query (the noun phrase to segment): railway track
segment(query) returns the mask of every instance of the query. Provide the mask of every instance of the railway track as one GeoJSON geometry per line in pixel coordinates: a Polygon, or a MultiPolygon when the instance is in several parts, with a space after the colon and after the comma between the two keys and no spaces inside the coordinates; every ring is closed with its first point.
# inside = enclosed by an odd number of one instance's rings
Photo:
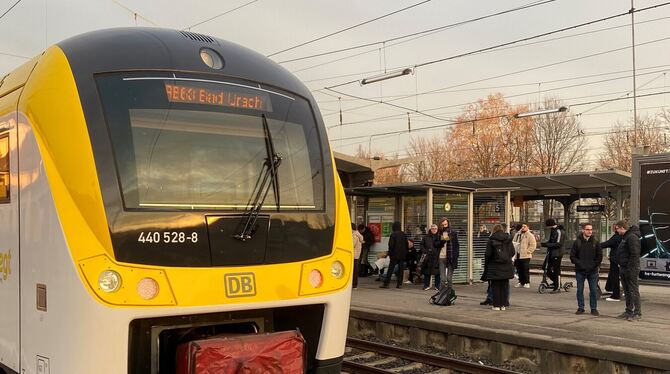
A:
{"type": "Polygon", "coordinates": [[[360,374],[409,373],[457,373],[490,374],[496,373],[503,374],[519,374],[518,372],[489,366],[444,356],[435,355],[408,349],[352,338],[347,338],[347,347],[352,349],[353,353],[345,356],[342,368],[343,372],[360,374]]]}

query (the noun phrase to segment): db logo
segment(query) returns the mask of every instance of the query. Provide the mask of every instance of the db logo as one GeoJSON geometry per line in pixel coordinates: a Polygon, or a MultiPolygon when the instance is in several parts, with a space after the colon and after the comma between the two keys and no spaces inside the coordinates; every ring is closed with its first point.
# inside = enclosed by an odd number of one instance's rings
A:
{"type": "Polygon", "coordinates": [[[224,279],[226,296],[230,298],[235,297],[243,297],[256,296],[255,279],[254,273],[249,272],[247,273],[243,273],[225,274],[224,279]]]}

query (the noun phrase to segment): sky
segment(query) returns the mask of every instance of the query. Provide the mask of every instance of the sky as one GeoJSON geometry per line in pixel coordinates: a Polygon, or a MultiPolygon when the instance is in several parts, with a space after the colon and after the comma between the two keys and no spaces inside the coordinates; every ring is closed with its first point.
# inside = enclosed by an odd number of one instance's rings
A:
{"type": "MultiPolygon", "coordinates": [[[[632,118],[633,104],[632,95],[633,87],[631,18],[629,14],[476,54],[452,57],[628,12],[631,7],[631,0],[479,0],[463,1],[441,0],[338,0],[242,0],[236,1],[106,0],[0,0],[0,74],[8,73],[49,46],[72,36],[93,30],[129,26],[186,29],[232,41],[268,56],[292,72],[310,88],[321,112],[334,150],[353,155],[359,146],[384,155],[405,157],[410,138],[441,136],[468,104],[497,92],[501,92],[512,105],[540,106],[544,97],[558,97],[570,108],[568,113],[577,117],[587,135],[590,161],[594,161],[602,150],[603,135],[618,121],[625,122],[632,118]],[[361,85],[360,79],[411,67],[411,74],[377,83],[361,85]],[[305,57],[366,44],[370,46],[311,58],[305,57]],[[412,132],[389,135],[381,134],[407,130],[408,114],[412,132]],[[402,38],[408,35],[441,27],[438,31],[402,38]]],[[[670,5],[661,0],[634,0],[634,8],[639,9],[661,5],[635,14],[635,55],[638,116],[653,116],[670,103],[670,69],[670,5]]]]}

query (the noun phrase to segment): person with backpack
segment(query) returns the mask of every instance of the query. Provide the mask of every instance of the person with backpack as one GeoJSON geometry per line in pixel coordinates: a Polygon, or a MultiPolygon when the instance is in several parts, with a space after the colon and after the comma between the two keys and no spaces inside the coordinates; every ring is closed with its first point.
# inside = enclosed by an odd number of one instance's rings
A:
{"type": "Polygon", "coordinates": [[[512,262],[512,258],[515,253],[511,238],[503,229],[500,224],[494,225],[492,234],[487,243],[485,255],[486,266],[485,279],[491,282],[491,287],[493,292],[492,305],[492,310],[505,310],[508,303],[509,281],[514,275],[514,266],[512,262]]]}
{"type": "Polygon", "coordinates": [[[551,228],[548,241],[541,244],[543,248],[547,246],[548,256],[547,272],[549,277],[553,282],[553,293],[560,292],[560,285],[561,264],[564,251],[565,231],[561,229],[563,228],[558,226],[556,222],[553,218],[548,218],[545,223],[545,226],[551,228]]]}
{"type": "Polygon", "coordinates": [[[363,242],[361,250],[361,257],[360,255],[361,264],[359,276],[363,277],[367,277],[372,271],[372,267],[368,259],[369,253],[371,248],[375,241],[374,236],[369,228],[362,224],[358,224],[357,228],[359,232],[363,237],[363,242]]]}
{"type": "Polygon", "coordinates": [[[599,316],[597,305],[598,296],[597,291],[598,283],[599,269],[603,256],[599,241],[593,237],[593,226],[589,223],[582,224],[582,232],[573,243],[570,254],[570,260],[575,266],[575,276],[577,284],[577,290],[576,294],[578,305],[578,309],[575,314],[581,314],[585,313],[584,304],[584,285],[586,279],[589,285],[589,293],[590,313],[595,316],[599,316]]]}

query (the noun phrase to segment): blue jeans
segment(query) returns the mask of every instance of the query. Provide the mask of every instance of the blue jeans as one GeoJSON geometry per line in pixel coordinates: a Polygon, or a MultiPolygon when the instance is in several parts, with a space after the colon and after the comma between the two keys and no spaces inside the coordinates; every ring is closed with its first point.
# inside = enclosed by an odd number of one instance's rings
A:
{"type": "Polygon", "coordinates": [[[588,275],[580,272],[576,272],[577,291],[576,294],[578,305],[578,309],[584,310],[584,284],[587,279],[589,286],[589,301],[591,310],[597,310],[597,301],[598,297],[597,292],[598,272],[594,272],[588,275]]]}
{"type": "MultiPolygon", "coordinates": [[[[428,288],[430,286],[431,274],[424,274],[423,276],[424,282],[423,280],[424,286],[424,288],[428,288]]],[[[434,275],[435,279],[435,287],[439,289],[440,287],[440,276],[441,275],[438,274],[434,275]]]]}

